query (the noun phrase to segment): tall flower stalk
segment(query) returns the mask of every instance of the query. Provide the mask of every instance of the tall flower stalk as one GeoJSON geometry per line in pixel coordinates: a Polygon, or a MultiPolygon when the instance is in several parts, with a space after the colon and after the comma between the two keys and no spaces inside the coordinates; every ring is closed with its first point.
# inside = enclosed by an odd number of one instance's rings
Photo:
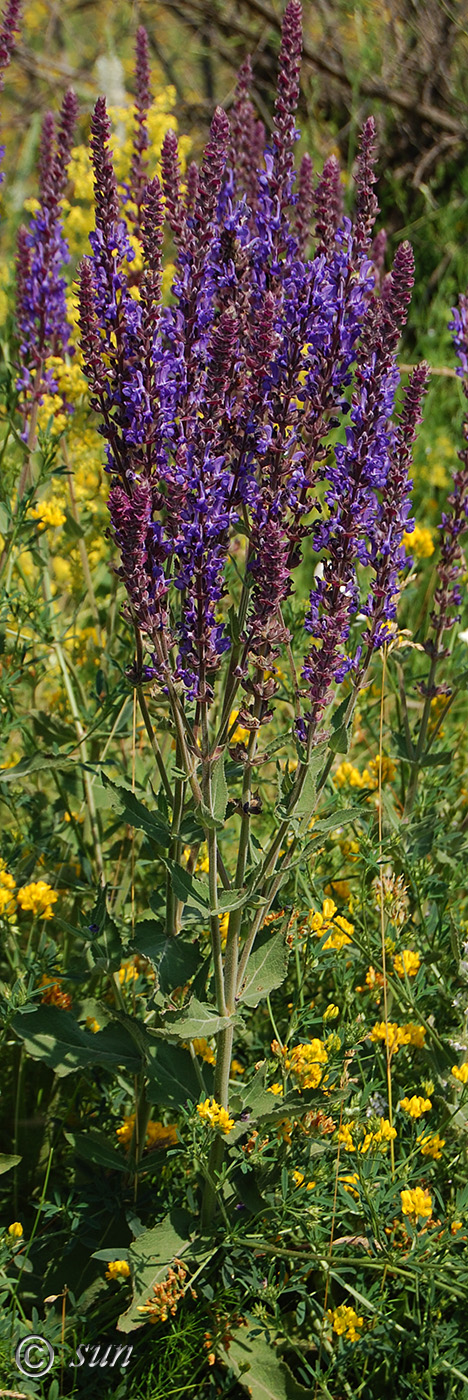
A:
{"type": "MultiPolygon", "coordinates": [[[[206,894],[212,945],[210,994],[218,1012],[215,1100],[227,1109],[235,1021],[254,944],[316,808],[310,773],[316,773],[318,794],[329,765],[330,707],[345,676],[350,697],[345,724],[373,656],[393,627],[403,559],[402,538],[410,517],[410,460],[426,380],[426,368],[416,370],[397,413],[397,345],[405,323],[413,280],[412,248],[403,243],[386,278],[375,250],[375,128],[370,118],[361,133],[354,216],[344,215],[339,166],[330,159],[314,183],[308,155],[295,171],[302,21],[300,0],[289,0],[285,10],[272,138],[266,145],[251,101],[251,62],[241,68],[230,122],[218,107],[201,162],[183,173],[175,132],[167,132],[162,151],[161,178],[145,185],[145,119],[150,82],[145,39],[139,30],[139,97],[132,179],[121,204],[109,146],[110,129],[104,99],[98,99],[92,121],[91,151],[94,169],[96,225],[79,272],[81,347],[94,407],[107,445],[111,528],[120,559],[117,568],[126,596],[124,614],[136,637],[136,660],[128,672],[143,700],[145,685],[168,706],[176,747],[166,933],[177,938],[186,900],[172,896],[172,875],[180,882],[180,829],[191,813],[206,835],[209,860],[206,894]],[[292,657],[288,612],[300,564],[309,568],[310,594],[305,614],[302,674],[295,677],[296,778],[284,786],[271,839],[259,857],[251,844],[255,773],[270,755],[263,734],[275,714],[278,659],[292,657]],[[237,857],[230,862],[224,838],[227,797],[223,763],[229,753],[241,767],[237,857]],[[170,305],[161,302],[161,273],[166,238],[176,262],[170,305]],[[131,294],[131,231],[139,233],[143,265],[137,297],[131,294]],[[239,591],[230,609],[227,579],[235,558],[239,591]],[[232,741],[233,705],[246,739],[232,741]],[[228,925],[223,949],[222,920],[228,925]]],[[[209,1160],[204,1222],[211,1220],[224,1144],[218,1134],[209,1160]]]]}

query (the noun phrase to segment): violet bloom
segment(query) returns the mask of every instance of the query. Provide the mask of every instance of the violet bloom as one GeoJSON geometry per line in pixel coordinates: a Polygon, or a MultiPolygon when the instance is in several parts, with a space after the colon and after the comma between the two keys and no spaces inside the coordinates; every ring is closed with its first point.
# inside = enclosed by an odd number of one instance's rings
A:
{"type": "Polygon", "coordinates": [[[66,284],[61,272],[69,258],[68,246],[63,234],[61,210],[77,113],[77,99],[71,90],[64,96],[57,131],[52,113],[47,112],[43,120],[39,160],[39,211],[33,216],[28,227],[20,229],[18,239],[17,270],[17,319],[20,344],[20,373],[17,383],[25,410],[29,416],[34,403],[39,402],[46,387],[53,392],[57,386],[52,372],[45,369],[45,358],[71,353],[65,301],[66,284]]]}
{"type": "MultiPolygon", "coordinates": [[[[0,33],[0,91],[3,87],[4,71],[9,65],[15,44],[15,35],[19,29],[21,16],[22,0],[10,0],[1,16],[0,33]]],[[[0,162],[2,161],[5,151],[4,145],[0,145],[0,162]]],[[[0,171],[0,184],[4,178],[4,172],[0,171]]]]}

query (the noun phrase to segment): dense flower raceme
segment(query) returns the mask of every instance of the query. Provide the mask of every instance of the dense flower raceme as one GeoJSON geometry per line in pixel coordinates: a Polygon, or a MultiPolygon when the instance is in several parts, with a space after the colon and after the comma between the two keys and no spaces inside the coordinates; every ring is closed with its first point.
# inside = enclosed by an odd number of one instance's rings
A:
{"type": "Polygon", "coordinates": [[[69,256],[62,228],[61,205],[66,186],[67,172],[77,113],[77,100],[71,89],[64,96],[57,130],[52,112],[46,112],[42,126],[39,169],[40,173],[39,207],[27,227],[21,226],[18,236],[17,273],[17,320],[20,345],[21,370],[17,383],[27,416],[46,388],[53,391],[58,387],[53,372],[45,366],[46,357],[61,355],[70,349],[65,297],[66,283],[62,273],[69,256]]]}
{"type": "Polygon", "coordinates": [[[165,134],[160,175],[143,189],[145,167],[145,119],[150,87],[145,40],[138,31],[139,94],[136,151],[126,203],[120,198],[109,147],[110,128],[104,99],[98,100],[91,125],[96,214],[91,255],[80,268],[81,347],[92,396],[106,441],[111,484],[109,507],[128,598],[128,615],[141,633],[149,656],[144,673],[166,687],[174,673],[191,699],[211,701],[214,674],[229,649],[234,682],[247,690],[241,720],[251,730],[269,718],[276,681],[262,678],[288,637],[282,609],[308,536],[320,560],[304,625],[313,638],[302,676],[306,708],[296,727],[300,739],[314,728],[330,696],[330,686],[352,668],[359,677],[373,648],[383,643],[394,620],[399,571],[407,559],[401,541],[411,527],[408,467],[425,384],[425,369],[415,371],[396,419],[393,411],[399,379],[395,356],[411,293],[413,269],[410,245],[398,249],[391,274],[381,278],[382,247],[372,236],[378,206],[374,191],[375,136],[372,118],[364,125],[357,168],[355,221],[343,215],[339,167],[332,157],[313,189],[311,162],[304,156],[295,190],[294,155],[301,44],[300,0],[289,0],[285,11],[273,134],[268,146],[249,97],[250,63],[241,67],[231,123],[218,107],[200,168],[192,164],[183,185],[176,134],[165,134]],[[248,533],[241,627],[234,644],[223,617],[224,572],[233,532],[248,533]],[[159,305],[164,220],[175,245],[176,267],[170,306],[159,305]],[[129,233],[132,220],[141,241],[143,267],[136,290],[129,233]],[[308,229],[315,217],[315,240],[308,229]]]}
{"type": "MultiPolygon", "coordinates": [[[[0,26],[0,92],[3,86],[3,74],[10,62],[15,42],[15,35],[18,31],[21,17],[21,0],[10,0],[2,15],[0,26]]],[[[4,154],[4,147],[0,144],[0,163],[4,154]]],[[[4,173],[0,171],[0,184],[4,178],[4,173]]]]}

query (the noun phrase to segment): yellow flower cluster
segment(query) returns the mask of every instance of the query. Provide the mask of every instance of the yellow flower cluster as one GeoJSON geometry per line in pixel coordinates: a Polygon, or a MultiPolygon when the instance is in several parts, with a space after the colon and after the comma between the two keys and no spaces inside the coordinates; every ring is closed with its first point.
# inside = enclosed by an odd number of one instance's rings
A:
{"type": "Polygon", "coordinates": [[[461,1066],[456,1066],[456,1065],[452,1067],[452,1074],[458,1081],[464,1085],[468,1083],[468,1062],[464,1062],[461,1066]]]}
{"type": "Polygon", "coordinates": [[[100,1025],[96,1018],[92,1016],[86,1016],[86,1028],[93,1033],[97,1033],[100,1029],[100,1025]]]}
{"type": "Polygon", "coordinates": [[[394,955],[393,963],[394,969],[401,978],[404,978],[405,974],[409,977],[414,977],[418,972],[421,962],[419,953],[409,949],[404,949],[401,954],[394,955]]]}
{"type": "Polygon", "coordinates": [[[362,776],[358,768],[348,761],[342,761],[336,769],[334,776],[334,782],[340,789],[344,786],[356,787],[361,788],[363,784],[362,776]]]}
{"type": "Polygon", "coordinates": [[[420,1150],[423,1155],[437,1160],[442,1158],[442,1149],[445,1145],[445,1139],[442,1138],[439,1133],[431,1134],[423,1133],[419,1135],[417,1140],[420,1145],[420,1150]]]}
{"type": "Polygon", "coordinates": [[[139,975],[139,971],[132,960],[128,960],[122,964],[118,971],[118,977],[121,985],[126,985],[137,979],[139,975]]]}
{"type": "Polygon", "coordinates": [[[331,1323],[334,1332],[339,1336],[344,1336],[347,1341],[356,1342],[359,1338],[360,1333],[358,1329],[362,1329],[364,1322],[363,1317],[357,1315],[356,1311],[352,1307],[342,1304],[333,1310],[328,1308],[327,1313],[328,1318],[331,1323]]]}
{"type": "Polygon", "coordinates": [[[129,1277],[131,1272],[128,1262],[124,1260],[115,1260],[110,1262],[109,1263],[105,1275],[106,1279],[111,1280],[122,1277],[123,1278],[129,1277]]]}
{"type": "Polygon", "coordinates": [[[380,1118],[378,1128],[374,1131],[370,1131],[366,1133],[363,1141],[358,1150],[364,1154],[370,1149],[380,1150],[386,1152],[389,1142],[395,1139],[397,1135],[396,1130],[390,1123],[389,1119],[380,1118]]]}
{"type": "Polygon", "coordinates": [[[323,950],[333,950],[340,951],[342,947],[351,942],[351,936],[354,932],[354,926],[345,918],[337,913],[337,907],[332,898],[326,897],[323,901],[322,912],[311,911],[309,915],[309,922],[312,929],[320,939],[330,928],[334,930],[323,946],[323,950]]]}
{"type": "Polygon", "coordinates": [[[174,1316],[177,1310],[178,1301],[183,1297],[185,1290],[185,1280],[187,1276],[187,1271],[178,1259],[174,1259],[174,1268],[169,1269],[165,1280],[160,1283],[153,1284],[153,1290],[154,1298],[148,1299],[146,1303],[138,1308],[139,1312],[146,1314],[148,1321],[154,1323],[167,1321],[169,1315],[174,1316]]]}
{"type": "Polygon", "coordinates": [[[234,1120],[229,1115],[228,1111],[219,1105],[214,1098],[208,1098],[201,1103],[197,1105],[197,1112],[202,1120],[209,1123],[211,1127],[220,1131],[226,1134],[230,1132],[234,1126],[234,1120]]]}
{"type": "Polygon", "coordinates": [[[429,528],[420,526],[416,524],[413,531],[404,533],[403,538],[403,542],[406,552],[412,554],[417,558],[424,558],[431,557],[434,552],[434,544],[431,530],[429,528]]]}
{"type": "MultiPolygon", "coordinates": [[[[314,1037],[309,1043],[301,1043],[297,1045],[290,1051],[283,1049],[284,1063],[284,1069],[294,1077],[299,1089],[317,1088],[322,1080],[322,1066],[327,1063],[328,1057],[326,1049],[322,1041],[314,1037]]],[[[276,1041],[272,1045],[276,1048],[276,1041]]]]}
{"type": "Polygon", "coordinates": [[[416,1095],[414,1095],[410,1098],[406,1097],[400,1100],[400,1107],[411,1117],[416,1119],[432,1109],[432,1104],[431,1099],[416,1095]]]}
{"type": "Polygon", "coordinates": [[[393,780],[397,771],[393,760],[384,755],[379,754],[369,762],[369,767],[364,769],[362,775],[356,766],[347,761],[341,762],[335,771],[334,780],[339,788],[346,786],[362,788],[366,787],[374,790],[378,787],[380,768],[382,783],[393,780]]]}
{"type": "Polygon", "coordinates": [[[192,1043],[195,1054],[205,1062],[214,1065],[216,1064],[216,1057],[213,1048],[210,1046],[205,1038],[194,1038],[192,1043]]]}
{"type": "Polygon", "coordinates": [[[32,517],[36,519],[42,528],[57,528],[62,526],[66,522],[66,517],[60,503],[56,497],[52,496],[49,500],[42,500],[33,507],[30,513],[32,517]]]}
{"type": "Polygon", "coordinates": [[[293,1180],[296,1187],[302,1187],[305,1185],[307,1191],[312,1190],[315,1186],[315,1181],[310,1181],[306,1183],[304,1174],[297,1169],[293,1171],[293,1180]]]}
{"type": "Polygon", "coordinates": [[[423,1048],[425,1041],[425,1029],[413,1023],[409,1023],[401,1027],[392,1022],[379,1022],[373,1027],[369,1036],[370,1040],[375,1043],[380,1040],[388,1044],[389,1054],[395,1054],[402,1046],[409,1045],[418,1048],[423,1048]]]}
{"type": "Polygon", "coordinates": [[[7,871],[4,861],[0,860],[0,916],[10,917],[14,914],[16,906],[15,899],[11,892],[15,889],[15,881],[13,876],[7,871]]]}
{"type": "MultiPolygon", "coordinates": [[[[177,1129],[175,1125],[167,1125],[155,1120],[149,1120],[146,1131],[146,1146],[154,1148],[166,1148],[175,1144],[178,1139],[177,1129]]],[[[125,1116],[122,1126],[115,1131],[120,1142],[127,1147],[132,1139],[135,1122],[135,1114],[125,1116]]]]}
{"type": "Polygon", "coordinates": [[[402,1207],[402,1214],[416,1218],[429,1218],[432,1214],[432,1199],[429,1191],[419,1187],[412,1189],[405,1189],[400,1192],[402,1207]]]}
{"type": "Polygon", "coordinates": [[[23,1234],[23,1227],[20,1222],[16,1221],[11,1224],[8,1228],[8,1233],[11,1238],[14,1239],[20,1238],[23,1234]]]}
{"type": "Polygon", "coordinates": [[[41,880],[22,886],[17,893],[17,903],[23,911],[27,911],[46,919],[51,919],[53,915],[53,905],[58,901],[58,895],[47,882],[41,880]]]}

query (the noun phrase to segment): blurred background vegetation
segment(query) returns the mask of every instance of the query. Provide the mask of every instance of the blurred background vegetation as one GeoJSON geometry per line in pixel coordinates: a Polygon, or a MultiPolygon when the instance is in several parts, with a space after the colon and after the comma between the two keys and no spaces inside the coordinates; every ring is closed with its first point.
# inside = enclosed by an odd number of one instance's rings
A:
{"type": "MultiPolygon", "coordinates": [[[[401,357],[402,365],[426,357],[436,373],[432,376],[425,423],[416,453],[416,504],[434,524],[455,463],[457,446],[452,424],[460,409],[460,388],[454,377],[454,361],[447,324],[452,304],[468,282],[467,230],[468,221],[468,0],[361,0],[304,0],[304,57],[300,117],[302,148],[309,150],[318,169],[332,151],[340,157],[346,186],[354,163],[359,128],[370,111],[377,118],[380,146],[379,196],[382,222],[389,236],[388,258],[402,236],[411,239],[416,256],[416,291],[401,357]]],[[[15,232],[26,197],[36,193],[35,167],[41,116],[47,107],[57,108],[66,86],[74,85],[82,111],[80,139],[86,139],[92,105],[100,91],[118,108],[131,101],[134,34],[142,21],[149,33],[156,90],[172,90],[179,131],[187,134],[195,158],[203,146],[215,103],[230,108],[238,68],[247,51],[252,55],[254,74],[253,96],[265,126],[270,127],[283,0],[59,0],[31,0],[25,6],[24,23],[15,61],[7,74],[2,106],[7,178],[2,188],[4,202],[3,245],[11,268],[15,232]]]]}

